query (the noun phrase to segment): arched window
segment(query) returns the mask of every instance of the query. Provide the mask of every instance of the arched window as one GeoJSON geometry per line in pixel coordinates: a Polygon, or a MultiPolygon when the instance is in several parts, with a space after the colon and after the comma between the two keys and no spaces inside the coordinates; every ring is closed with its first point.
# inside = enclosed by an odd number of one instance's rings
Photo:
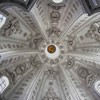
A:
{"type": "Polygon", "coordinates": [[[4,92],[3,91],[9,86],[9,81],[7,77],[5,76],[4,76],[0,78],[0,94],[4,92]]]}
{"type": "Polygon", "coordinates": [[[100,80],[99,80],[95,82],[94,87],[97,93],[100,95],[100,80]]]}
{"type": "Polygon", "coordinates": [[[0,28],[5,24],[6,18],[6,17],[1,14],[0,15],[0,28]]]}

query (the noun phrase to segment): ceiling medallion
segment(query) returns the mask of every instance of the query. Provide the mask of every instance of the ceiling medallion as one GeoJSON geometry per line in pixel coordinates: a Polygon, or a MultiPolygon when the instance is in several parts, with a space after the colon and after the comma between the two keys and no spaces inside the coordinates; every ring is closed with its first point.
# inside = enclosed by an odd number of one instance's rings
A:
{"type": "Polygon", "coordinates": [[[58,42],[55,40],[50,40],[46,42],[43,42],[41,47],[40,48],[40,56],[43,61],[44,62],[50,64],[56,64],[62,62],[62,61],[65,57],[65,48],[63,43],[62,42],[58,42]]]}

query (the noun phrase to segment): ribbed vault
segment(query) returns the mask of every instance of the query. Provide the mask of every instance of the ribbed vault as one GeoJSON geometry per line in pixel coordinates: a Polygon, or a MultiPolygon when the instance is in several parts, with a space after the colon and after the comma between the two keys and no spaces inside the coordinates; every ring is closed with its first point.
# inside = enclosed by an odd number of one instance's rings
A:
{"type": "MultiPolygon", "coordinates": [[[[83,2],[83,0],[37,0],[35,4],[30,7],[28,4],[29,10],[21,9],[24,8],[16,5],[11,6],[3,7],[0,12],[0,100],[100,100],[100,14],[99,10],[100,4],[99,0],[95,0],[87,3],[88,0],[83,2]],[[99,6],[94,6],[97,4],[99,6]],[[90,3],[90,6],[87,5],[90,3]]],[[[28,0],[24,0],[23,2],[28,2],[28,0]]]]}

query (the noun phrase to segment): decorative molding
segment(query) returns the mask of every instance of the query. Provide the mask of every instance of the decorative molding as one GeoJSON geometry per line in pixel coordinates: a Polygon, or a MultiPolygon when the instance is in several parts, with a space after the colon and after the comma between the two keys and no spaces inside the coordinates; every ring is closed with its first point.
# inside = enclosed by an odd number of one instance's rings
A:
{"type": "Polygon", "coordinates": [[[47,30],[48,37],[53,36],[53,35],[59,37],[60,36],[62,32],[58,29],[55,27],[53,27],[47,30]]]}
{"type": "Polygon", "coordinates": [[[58,97],[53,89],[54,88],[49,88],[45,95],[42,99],[43,100],[60,100],[60,98],[58,97]]]}

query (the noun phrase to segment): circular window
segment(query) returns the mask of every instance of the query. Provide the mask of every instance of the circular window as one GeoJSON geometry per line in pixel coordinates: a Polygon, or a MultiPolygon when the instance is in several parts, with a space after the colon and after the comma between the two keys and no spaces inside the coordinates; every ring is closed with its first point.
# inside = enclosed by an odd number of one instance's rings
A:
{"type": "Polygon", "coordinates": [[[47,48],[48,52],[50,53],[54,53],[56,51],[56,47],[53,45],[49,45],[47,48]]]}
{"type": "Polygon", "coordinates": [[[46,54],[48,58],[53,59],[57,58],[59,56],[60,52],[59,47],[54,44],[52,44],[48,45],[45,49],[45,54],[46,54]]]}
{"type": "Polygon", "coordinates": [[[58,42],[55,40],[50,40],[46,42],[43,42],[42,46],[40,48],[40,53],[41,51],[40,55],[41,59],[45,62],[49,64],[56,64],[60,62],[62,62],[62,61],[65,57],[65,52],[63,42],[58,42]]]}

